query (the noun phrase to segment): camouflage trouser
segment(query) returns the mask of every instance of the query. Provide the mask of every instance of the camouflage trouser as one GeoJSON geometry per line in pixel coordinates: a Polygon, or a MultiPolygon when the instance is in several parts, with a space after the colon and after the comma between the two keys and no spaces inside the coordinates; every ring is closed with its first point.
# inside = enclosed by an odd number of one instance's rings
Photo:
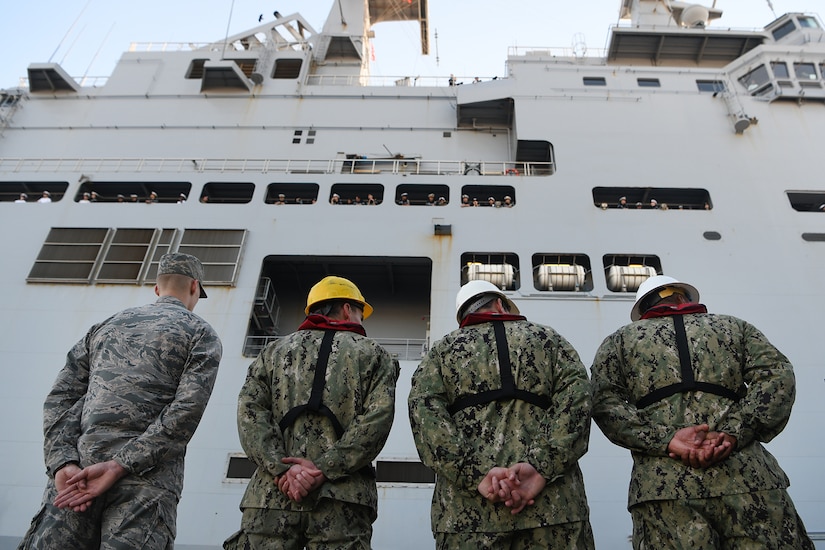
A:
{"type": "Polygon", "coordinates": [[[446,533],[440,532],[435,534],[437,550],[474,550],[478,549],[501,550],[545,550],[549,549],[558,550],[594,550],[593,534],[589,521],[581,521],[530,529],[501,533],[472,532],[464,533],[446,533]]]}
{"type": "Polygon", "coordinates": [[[82,550],[86,549],[117,550],[141,549],[154,550],[171,550],[174,544],[177,500],[174,493],[148,485],[119,483],[94,501],[90,509],[80,513],[65,509],[58,509],[52,503],[56,495],[54,483],[50,480],[45,492],[43,503],[17,550],[82,550]]]}
{"type": "Polygon", "coordinates": [[[366,506],[323,498],[319,500],[313,510],[299,512],[250,508],[244,509],[242,518],[241,529],[224,542],[223,549],[228,550],[300,550],[306,548],[310,550],[370,550],[374,512],[366,506]]]}
{"type": "Polygon", "coordinates": [[[633,549],[640,550],[683,549],[699,550],[734,549],[814,550],[814,544],[809,538],[788,493],[783,489],[777,489],[703,499],[655,501],[638,504],[631,508],[633,523],[633,549]]]}

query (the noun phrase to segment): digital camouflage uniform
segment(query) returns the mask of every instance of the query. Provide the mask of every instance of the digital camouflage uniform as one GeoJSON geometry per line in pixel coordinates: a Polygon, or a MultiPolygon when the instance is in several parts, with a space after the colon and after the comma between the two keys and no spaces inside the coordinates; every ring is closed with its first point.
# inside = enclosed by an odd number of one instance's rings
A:
{"type": "Polygon", "coordinates": [[[250,366],[238,401],[238,431],[244,451],[257,466],[240,504],[243,515],[241,530],[224,543],[224,548],[303,548],[307,536],[323,538],[327,544],[309,548],[369,548],[373,522],[377,516],[377,489],[372,463],[386,442],[394,418],[395,390],[400,365],[386,350],[369,338],[351,331],[336,331],[328,361],[322,403],[332,411],[344,429],[343,436],[338,437],[330,420],[325,416],[309,413],[298,416],[294,424],[282,432],[278,424],[291,408],[306,404],[310,397],[316,364],[324,330],[299,330],[266,347],[250,366]],[[276,478],[290,468],[280,460],[290,456],[310,459],[324,474],[328,480],[299,503],[291,500],[278,490],[276,478]]]}
{"type": "Polygon", "coordinates": [[[216,378],[222,351],[220,340],[211,326],[172,296],[162,296],[153,304],[125,310],[92,327],[70,351],[44,406],[44,453],[49,481],[42,505],[20,547],[27,549],[136,548],[171,548],[175,534],[176,506],[182,491],[185,449],[197,427],[209,399],[216,378]],[[104,494],[95,499],[91,509],[81,513],[54,507],[54,473],[62,466],[73,461],[82,467],[115,459],[129,473],[104,494]]]}
{"type": "Polygon", "coordinates": [[[502,548],[501,533],[510,541],[520,530],[529,541],[523,548],[577,548],[571,540],[583,540],[579,548],[592,548],[593,544],[584,484],[577,460],[587,451],[591,418],[591,393],[586,371],[573,347],[553,329],[520,319],[504,322],[510,361],[516,387],[551,399],[547,410],[519,399],[506,399],[464,408],[451,415],[447,408],[461,396],[502,388],[493,322],[485,322],[458,329],[434,344],[414,374],[408,403],[411,424],[420,459],[437,473],[431,513],[432,530],[443,546],[480,544],[486,548],[502,548]],[[491,503],[478,492],[477,486],[493,467],[508,467],[520,462],[530,463],[548,482],[533,504],[515,515],[502,503],[491,503]],[[539,537],[559,536],[565,541],[537,540],[531,530],[544,531],[539,537]]]}
{"type": "Polygon", "coordinates": [[[675,516],[672,507],[700,508],[706,519],[712,518],[721,537],[754,537],[765,548],[811,548],[785,490],[790,481],[763,444],[778,435],[788,422],[795,395],[795,381],[791,363],[754,326],[732,316],[698,313],[682,315],[695,380],[723,386],[740,394],[739,402],[710,392],[690,391],[669,396],[644,408],[636,408],[637,401],[656,389],[681,382],[682,377],[672,316],[645,319],[625,326],[606,338],[597,351],[591,373],[594,392],[593,418],[607,437],[616,444],[631,450],[634,463],[630,482],[628,506],[634,518],[634,548],[719,548],[705,528],[693,528],[684,516],[675,516]],[[737,437],[737,447],[727,459],[706,469],[692,468],[668,456],[667,446],[678,429],[707,423],[712,431],[721,431],[737,437]],[[780,526],[766,527],[761,524],[780,505],[780,526]]]}

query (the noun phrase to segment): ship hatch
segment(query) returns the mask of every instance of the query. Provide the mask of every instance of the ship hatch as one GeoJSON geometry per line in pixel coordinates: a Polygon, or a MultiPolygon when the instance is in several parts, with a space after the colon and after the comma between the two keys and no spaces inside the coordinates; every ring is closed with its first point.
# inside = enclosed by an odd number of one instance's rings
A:
{"type": "Polygon", "coordinates": [[[27,70],[28,74],[29,88],[30,92],[39,92],[70,91],[79,92],[79,87],[73,78],[70,77],[61,66],[55,63],[49,63],[45,64],[31,64],[27,70]]]}
{"type": "Polygon", "coordinates": [[[514,102],[512,98],[503,98],[486,101],[457,105],[457,123],[459,128],[507,128],[512,129],[514,117],[514,102]]]}

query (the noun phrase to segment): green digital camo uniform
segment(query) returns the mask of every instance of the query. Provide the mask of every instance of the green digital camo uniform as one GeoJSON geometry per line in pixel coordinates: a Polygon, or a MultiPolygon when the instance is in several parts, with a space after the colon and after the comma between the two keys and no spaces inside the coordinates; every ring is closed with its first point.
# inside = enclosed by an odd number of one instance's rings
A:
{"type": "Polygon", "coordinates": [[[183,485],[185,448],[198,425],[213,389],[222,352],[220,339],[208,323],[188,310],[179,299],[165,295],[152,304],[125,310],[96,325],[71,349],[44,406],[44,452],[49,481],[43,503],[20,547],[26,549],[139,548],[171,548],[175,534],[176,507],[183,485]],[[129,473],[95,501],[91,509],[81,513],[54,507],[54,473],[62,466],[73,461],[82,467],[111,460],[118,462],[129,473]]]}
{"type": "Polygon", "coordinates": [[[303,414],[283,433],[278,424],[291,408],[307,403],[310,397],[315,369],[324,330],[300,330],[267,346],[250,366],[238,402],[238,427],[241,443],[249,458],[257,465],[240,505],[243,512],[242,529],[225,542],[224,548],[248,548],[247,541],[251,542],[251,548],[304,548],[306,534],[327,540],[328,546],[309,546],[313,548],[349,548],[342,543],[328,542],[352,531],[351,527],[357,520],[362,528],[356,548],[369,548],[373,522],[377,516],[377,488],[371,464],[385,444],[394,418],[395,386],[399,372],[398,362],[375,341],[354,332],[336,331],[328,363],[322,403],[332,411],[345,430],[339,439],[330,420],[318,414],[303,414]],[[279,491],[275,479],[289,468],[280,459],[291,456],[310,459],[329,480],[297,504],[279,491]]]}
{"type": "Polygon", "coordinates": [[[681,382],[682,377],[672,316],[641,320],[625,326],[606,338],[598,350],[591,371],[594,394],[593,417],[606,436],[616,444],[631,450],[634,463],[630,484],[628,506],[634,517],[634,548],[715,548],[700,542],[708,536],[707,529],[693,529],[676,517],[662,512],[673,506],[699,507],[706,498],[704,517],[717,519],[721,525],[713,526],[721,533],[736,526],[726,525],[733,505],[733,520],[745,534],[763,542],[761,548],[807,548],[806,536],[798,530],[796,512],[785,491],[790,481],[761,442],[768,442],[782,431],[789,419],[795,395],[795,378],[789,361],[756,328],[742,320],[726,315],[684,314],[684,322],[695,380],[723,386],[742,395],[738,402],[709,392],[689,391],[670,396],[641,409],[634,404],[655,389],[681,382]],[[667,446],[678,429],[707,423],[712,431],[722,431],[737,437],[737,447],[727,459],[706,469],[695,469],[667,456],[667,446]],[[750,527],[769,515],[772,501],[786,501],[784,526],[769,536],[750,527]],[[658,523],[658,528],[669,532],[645,536],[645,530],[658,523]],[[728,504],[727,514],[719,511],[722,500],[728,504]]]}
{"type": "MultiPolygon", "coordinates": [[[[587,451],[591,418],[591,393],[586,371],[573,347],[553,329],[523,320],[504,321],[511,365],[516,387],[549,398],[551,405],[547,410],[518,399],[496,401],[459,410],[452,417],[447,408],[461,396],[502,388],[493,322],[474,324],[454,331],[435,343],[414,374],[409,399],[410,420],[420,459],[437,473],[431,513],[432,528],[437,539],[444,534],[461,534],[457,538],[448,536],[442,540],[485,540],[490,535],[553,527],[570,532],[570,524],[579,523],[577,531],[585,543],[578,548],[592,548],[592,535],[583,479],[577,461],[587,451]],[[502,503],[493,504],[479,494],[477,486],[493,466],[508,467],[520,462],[530,463],[547,481],[546,488],[535,498],[535,503],[515,515],[502,503]]],[[[575,548],[569,540],[563,545],[554,545],[547,541],[536,545],[534,541],[525,548],[575,548]]],[[[500,539],[490,547],[502,548],[500,539]]]]}

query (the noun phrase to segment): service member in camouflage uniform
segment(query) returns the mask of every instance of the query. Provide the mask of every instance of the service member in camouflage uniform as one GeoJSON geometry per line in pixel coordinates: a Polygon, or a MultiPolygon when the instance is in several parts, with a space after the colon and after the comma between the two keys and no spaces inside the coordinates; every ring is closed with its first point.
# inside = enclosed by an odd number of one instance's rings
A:
{"type": "Polygon", "coordinates": [[[470,281],[458,291],[456,309],[460,328],[435,343],[415,372],[408,403],[412,429],[421,460],[437,473],[431,512],[432,528],[438,549],[590,549],[594,547],[583,478],[577,462],[587,451],[591,419],[591,393],[586,371],[573,347],[553,329],[526,321],[512,302],[497,287],[486,281],[470,281]]]}
{"type": "Polygon", "coordinates": [[[367,337],[361,322],[374,311],[354,284],[345,278],[328,276],[309,290],[305,319],[296,332],[268,345],[250,366],[238,401],[238,427],[241,443],[248,457],[257,465],[240,505],[243,514],[241,529],[223,544],[226,549],[286,550],[293,549],[370,549],[373,523],[377,516],[377,489],[372,462],[383,447],[393,422],[398,363],[385,349],[367,337]]]}
{"type": "Polygon", "coordinates": [[[195,431],[209,399],[216,378],[222,350],[220,340],[211,326],[192,312],[199,299],[207,297],[201,285],[204,270],[198,258],[184,254],[166,254],[160,260],[155,291],[160,298],[153,304],[127,309],[92,327],[72,349],[44,405],[45,462],[49,479],[42,506],[19,548],[29,550],[172,548],[176,531],[176,507],[182,491],[185,447],[195,431]]]}
{"type": "Polygon", "coordinates": [[[641,284],[631,315],[632,322],[606,338],[597,352],[591,372],[594,391],[594,419],[610,441],[631,450],[634,463],[629,490],[629,508],[633,521],[633,546],[637,549],[687,548],[701,550],[732,548],[813,549],[787,491],[790,482],[772,455],[762,446],[780,433],[788,421],[795,394],[795,380],[791,364],[754,326],[732,316],[708,314],[694,287],[667,276],[654,276],[641,284]]]}

